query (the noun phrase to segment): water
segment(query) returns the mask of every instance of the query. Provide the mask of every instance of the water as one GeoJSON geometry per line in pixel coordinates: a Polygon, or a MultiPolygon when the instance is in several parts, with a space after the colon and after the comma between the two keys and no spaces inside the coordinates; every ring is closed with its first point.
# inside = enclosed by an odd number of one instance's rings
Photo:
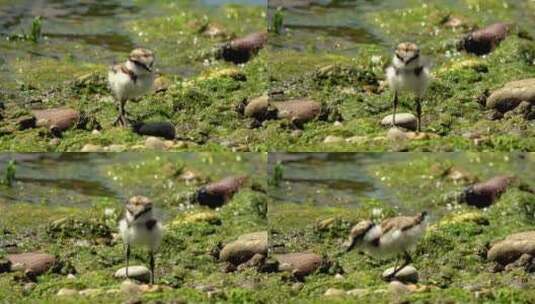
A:
{"type": "MultiPolygon", "coordinates": [[[[15,89],[20,80],[14,72],[25,73],[17,62],[31,62],[35,59],[69,60],[79,65],[96,64],[110,65],[124,59],[125,54],[142,42],[138,34],[123,27],[130,21],[156,17],[163,17],[177,12],[178,8],[182,11],[193,7],[208,11],[218,6],[229,3],[244,5],[266,5],[265,0],[233,0],[179,1],[175,3],[168,1],[100,0],[67,0],[63,1],[53,0],[0,0],[0,79],[3,88],[15,89]],[[32,22],[36,16],[42,16],[42,33],[44,38],[36,45],[30,43],[8,42],[6,38],[29,33],[32,22]],[[178,6],[171,9],[170,4],[178,6]]],[[[163,66],[159,67],[164,73],[182,76],[189,76],[197,71],[192,70],[191,63],[185,62],[181,65],[163,66]]],[[[47,82],[40,80],[39,84],[46,86],[61,83],[60,80],[47,82]]],[[[176,43],[175,41],[163,41],[162,43],[176,43]]],[[[30,66],[24,68],[31,69],[34,67],[30,66]]]]}
{"type": "MultiPolygon", "coordinates": [[[[348,54],[354,53],[360,44],[375,44],[390,48],[399,41],[392,41],[382,35],[378,29],[366,22],[366,14],[386,10],[392,10],[412,6],[415,2],[423,4],[436,2],[452,7],[459,7],[468,9],[467,2],[460,0],[421,1],[405,0],[345,0],[340,1],[334,0],[270,0],[268,7],[268,16],[271,18],[278,7],[282,8],[284,17],[285,34],[271,39],[270,44],[276,49],[290,49],[299,51],[310,50],[333,53],[348,54]]],[[[535,13],[528,6],[527,2],[522,0],[503,1],[514,8],[519,20],[523,20],[520,24],[533,34],[535,30],[535,13]]],[[[484,16],[485,23],[497,22],[494,16],[484,16]]]]}
{"type": "Polygon", "coordinates": [[[179,163],[184,165],[188,168],[202,174],[206,166],[210,166],[210,175],[203,174],[204,177],[223,176],[235,174],[248,174],[258,176],[259,170],[265,170],[265,164],[259,154],[242,155],[243,162],[236,162],[234,154],[224,154],[212,156],[202,153],[126,153],[40,153],[18,154],[6,153],[0,154],[0,174],[4,174],[6,167],[10,160],[16,160],[16,179],[12,187],[0,186],[0,201],[13,203],[22,202],[56,205],[87,207],[101,199],[114,199],[122,201],[134,194],[148,195],[152,197],[156,194],[167,198],[172,196],[184,186],[182,182],[171,176],[167,176],[164,167],[179,163]],[[128,172],[128,180],[123,180],[120,173],[114,170],[128,172]],[[208,159],[213,157],[213,163],[222,165],[218,166],[209,165],[208,159]],[[167,187],[171,183],[178,183],[174,188],[167,187]],[[167,194],[161,192],[165,190],[167,194]]]}
{"type": "Polygon", "coordinates": [[[320,207],[337,207],[358,208],[365,201],[370,199],[379,200],[387,203],[399,210],[405,210],[409,209],[407,202],[402,202],[396,192],[403,191],[410,193],[410,189],[395,189],[387,186],[372,169],[379,166],[388,165],[397,165],[417,160],[423,157],[430,158],[437,163],[451,161],[457,166],[469,169],[477,166],[481,173],[480,178],[491,177],[500,174],[512,174],[529,183],[535,179],[535,172],[533,172],[533,159],[526,158],[521,154],[492,154],[480,155],[468,153],[439,153],[434,155],[417,153],[297,153],[293,154],[279,153],[272,153],[269,158],[268,173],[272,177],[274,167],[279,161],[283,167],[283,176],[281,187],[270,191],[270,195],[278,202],[311,203],[320,207]],[[506,155],[510,162],[502,163],[506,155]]]}

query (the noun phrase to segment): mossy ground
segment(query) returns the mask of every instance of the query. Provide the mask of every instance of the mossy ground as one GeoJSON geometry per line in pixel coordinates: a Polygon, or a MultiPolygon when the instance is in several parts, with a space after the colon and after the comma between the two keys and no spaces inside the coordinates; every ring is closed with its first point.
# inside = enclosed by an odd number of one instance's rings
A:
{"type": "MultiPolygon", "coordinates": [[[[529,303],[535,300],[533,289],[533,275],[520,269],[495,273],[490,272],[491,264],[485,258],[488,245],[512,233],[533,229],[534,219],[534,196],[513,187],[504,194],[494,205],[484,210],[453,202],[450,194],[459,192],[466,184],[462,182],[456,182],[441,175],[444,170],[452,165],[463,168],[475,177],[484,180],[498,174],[508,173],[517,175],[526,183],[533,179],[533,174],[522,167],[533,167],[533,155],[499,154],[467,154],[453,156],[445,154],[431,155],[414,154],[405,161],[372,165],[365,168],[366,173],[377,178],[377,183],[391,191],[397,204],[374,199],[359,200],[358,208],[324,206],[310,202],[300,203],[273,201],[268,214],[273,245],[281,252],[311,251],[326,257],[343,269],[343,278],[336,278],[333,273],[315,273],[306,278],[301,290],[292,289],[294,282],[282,279],[276,285],[278,302],[311,303],[387,303],[395,302],[432,303],[529,303]],[[389,286],[381,278],[382,271],[395,264],[394,259],[375,259],[354,251],[345,254],[343,245],[353,224],[378,214],[376,208],[382,209],[381,217],[397,214],[413,214],[421,210],[428,210],[431,215],[430,226],[413,254],[414,264],[420,275],[419,285],[428,287],[423,291],[399,297],[391,296],[387,291],[389,286]],[[366,289],[370,292],[364,296],[327,297],[323,295],[328,288],[348,290],[357,288],[366,289]]],[[[272,187],[270,191],[282,191],[272,187]]]]}
{"type": "MultiPolygon", "coordinates": [[[[0,41],[8,59],[4,64],[8,72],[3,74],[5,89],[0,95],[10,108],[33,101],[32,107],[69,106],[87,113],[103,126],[102,134],[92,134],[90,130],[68,130],[58,144],[45,130],[12,130],[5,118],[0,143],[1,150],[30,151],[79,151],[86,144],[106,146],[113,144],[121,146],[119,150],[144,150],[144,139],[131,131],[111,126],[118,111],[104,82],[109,61],[123,61],[128,52],[128,45],[148,46],[156,51],[158,67],[171,86],[167,91],[144,97],[139,103],[130,103],[127,108],[135,118],[146,120],[167,120],[176,125],[180,142],[170,150],[306,151],[386,151],[390,150],[449,151],[465,150],[488,151],[533,150],[535,146],[533,123],[515,115],[496,121],[487,120],[488,112],[478,102],[478,97],[510,81],[534,76],[533,59],[535,42],[519,37],[518,33],[525,30],[532,35],[530,18],[518,19],[529,12],[529,4],[504,5],[504,1],[406,1],[400,7],[371,10],[361,14],[358,22],[382,40],[355,44],[340,43],[356,50],[352,52],[326,52],[311,46],[324,40],[326,45],[336,45],[336,37],[321,37],[329,32],[320,31],[314,39],[308,36],[270,37],[272,43],[304,39],[305,49],[297,51],[290,47],[268,47],[243,66],[210,60],[213,47],[229,38],[210,38],[200,33],[206,24],[219,26],[230,36],[239,36],[266,29],[266,7],[230,5],[207,9],[187,2],[158,2],[164,9],[165,15],[120,19],[120,32],[131,41],[113,50],[72,41],[42,40],[37,46],[25,41],[0,41]],[[402,40],[416,41],[432,62],[434,79],[424,102],[424,131],[438,135],[432,138],[392,144],[386,137],[386,130],[378,122],[391,111],[392,93],[386,88],[379,88],[376,82],[384,80],[384,68],[389,62],[393,45],[402,40]],[[298,135],[287,122],[270,120],[257,129],[250,129],[251,122],[236,113],[236,106],[245,100],[285,87],[285,98],[310,97],[341,113],[344,122],[335,125],[334,120],[309,122],[304,127],[304,132],[298,135]],[[471,26],[483,26],[496,21],[511,21],[520,20],[508,38],[490,56],[478,57],[456,51],[456,42],[471,26]],[[304,86],[314,73],[329,65],[341,66],[341,71],[356,71],[369,74],[375,84],[349,78],[343,73],[334,73],[328,81],[320,80],[304,86]],[[460,18],[466,26],[451,30],[440,23],[449,15],[460,18]],[[351,140],[338,143],[322,143],[329,134],[351,140]],[[83,83],[74,80],[89,73],[97,77],[83,83]],[[479,140],[471,139],[468,134],[478,134],[479,140]]],[[[411,96],[401,97],[401,111],[415,112],[411,96]]],[[[151,5],[144,1],[137,1],[137,5],[151,5]]]]}
{"type": "MultiPolygon", "coordinates": [[[[496,121],[487,120],[488,112],[477,100],[484,92],[491,92],[510,81],[534,77],[533,52],[535,46],[534,41],[518,37],[518,33],[526,30],[532,34],[533,23],[527,19],[519,19],[526,4],[517,2],[508,5],[509,1],[400,1],[399,5],[387,6],[383,9],[370,10],[360,14],[360,23],[384,41],[380,44],[374,42],[360,43],[354,52],[344,51],[344,43],[339,51],[333,41],[326,50],[314,48],[326,37],[308,38],[300,44],[303,49],[281,48],[282,41],[299,40],[301,36],[290,31],[283,34],[291,37],[270,37],[277,47],[268,52],[268,62],[270,74],[270,87],[277,91],[282,87],[288,98],[308,97],[326,104],[338,105],[344,120],[341,125],[335,125],[331,122],[312,122],[305,126],[303,135],[298,138],[292,138],[289,132],[271,139],[270,144],[276,151],[386,151],[390,150],[441,151],[504,151],[517,150],[532,151],[534,147],[533,123],[514,116],[496,121]],[[337,65],[346,70],[366,71],[374,74],[378,81],[385,80],[384,69],[390,62],[392,48],[398,43],[406,40],[416,42],[432,64],[433,81],[424,99],[423,108],[423,131],[440,135],[435,138],[399,143],[393,143],[386,139],[386,129],[379,124],[382,118],[392,112],[392,94],[388,88],[376,90],[365,87],[368,83],[343,81],[344,74],[334,74],[329,82],[325,81],[306,87],[301,84],[314,73],[329,65],[337,65]],[[513,22],[516,28],[496,50],[487,56],[480,57],[456,51],[456,42],[473,26],[482,27],[497,21],[513,22]],[[453,29],[440,24],[448,16],[459,18],[464,23],[464,27],[453,29]],[[322,143],[329,134],[347,139],[355,136],[350,142],[334,143],[322,143]],[[481,135],[481,140],[476,141],[462,136],[469,133],[481,135]]],[[[401,111],[415,113],[411,95],[401,95],[401,111]]]]}
{"type": "MultiPolygon", "coordinates": [[[[209,253],[221,243],[230,242],[245,233],[267,230],[266,210],[268,197],[261,191],[266,187],[263,165],[265,161],[262,155],[242,155],[240,159],[234,154],[207,155],[184,156],[182,161],[171,162],[165,155],[152,157],[147,155],[146,160],[125,164],[111,165],[103,169],[110,174],[110,178],[124,187],[126,192],[141,193],[151,196],[159,209],[167,228],[161,249],[157,256],[157,283],[171,287],[164,291],[138,296],[143,302],[181,300],[192,302],[219,302],[224,301],[246,303],[258,298],[267,302],[269,298],[268,288],[270,280],[267,275],[250,270],[232,273],[222,273],[220,265],[209,253]],[[197,206],[185,210],[186,198],[204,180],[215,180],[230,174],[247,174],[252,177],[247,186],[219,210],[214,212],[197,206]],[[176,175],[182,169],[196,172],[201,181],[187,184],[176,175]],[[193,214],[208,213],[219,220],[188,220],[193,214]],[[201,290],[204,285],[220,291],[209,298],[206,292],[201,290]]],[[[22,202],[1,202],[0,239],[8,243],[15,242],[20,251],[43,251],[58,256],[60,260],[76,269],[76,279],[70,279],[64,274],[46,273],[38,277],[36,286],[30,290],[24,290],[25,282],[19,273],[0,274],[0,303],[121,303],[133,297],[119,293],[106,294],[107,290],[119,288],[121,281],[113,277],[114,270],[124,266],[123,247],[120,240],[109,243],[109,234],[117,232],[117,220],[122,210],[123,202],[116,198],[101,197],[89,202],[86,207],[71,207],[64,205],[26,203],[22,202]],[[97,288],[102,289],[102,294],[95,297],[55,297],[60,288],[72,288],[76,289],[97,288]],[[90,242],[88,245],[76,245],[79,240],[90,242]],[[105,215],[106,208],[115,210],[112,214],[105,215]],[[51,224],[61,219],[61,223],[51,224]]],[[[132,255],[134,265],[147,264],[147,254],[140,248],[135,248],[132,255]]],[[[5,249],[1,249],[0,255],[6,254],[5,249]]]]}

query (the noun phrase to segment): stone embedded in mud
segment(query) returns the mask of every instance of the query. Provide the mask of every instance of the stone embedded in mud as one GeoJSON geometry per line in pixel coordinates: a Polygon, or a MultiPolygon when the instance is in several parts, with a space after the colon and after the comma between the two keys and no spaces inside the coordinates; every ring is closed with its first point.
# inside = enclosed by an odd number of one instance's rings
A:
{"type": "Polygon", "coordinates": [[[211,183],[207,185],[201,187],[196,193],[196,201],[201,205],[205,205],[211,208],[216,208],[222,206],[226,202],[231,199],[234,194],[238,191],[248,178],[247,176],[231,176],[223,179],[219,181],[211,183]]]}
{"type": "MultiPolygon", "coordinates": [[[[142,265],[137,265],[139,266],[129,266],[128,269],[128,276],[130,279],[134,279],[143,282],[148,282],[150,279],[150,272],[148,268],[142,265]]],[[[124,267],[117,270],[114,275],[115,278],[126,279],[126,267],[124,267]]]]}
{"type": "Polygon", "coordinates": [[[103,147],[99,145],[89,144],[87,144],[83,146],[80,152],[99,152],[103,151],[103,147]]]}
{"type": "Polygon", "coordinates": [[[140,135],[146,135],[150,136],[161,137],[170,140],[175,139],[176,135],[175,130],[175,126],[169,122],[140,122],[132,125],[132,128],[134,132],[140,135]]]}
{"type": "Polygon", "coordinates": [[[406,266],[397,272],[393,278],[390,278],[390,277],[394,271],[394,267],[391,267],[387,269],[383,272],[382,276],[384,280],[391,279],[395,279],[401,282],[406,283],[417,283],[419,278],[418,273],[415,267],[411,265],[406,266]]]}
{"type": "Polygon", "coordinates": [[[524,102],[530,103],[531,105],[535,105],[535,78],[514,81],[507,83],[501,88],[493,92],[486,100],[486,107],[489,109],[493,109],[499,111],[500,113],[504,113],[514,109],[524,102]]]}
{"type": "Polygon", "coordinates": [[[303,252],[301,253],[293,253],[277,255],[276,254],[275,258],[279,263],[279,271],[291,272],[296,278],[301,279],[319,269],[323,262],[322,256],[313,253],[309,253],[303,252]]]}
{"type": "Polygon", "coordinates": [[[514,178],[510,176],[503,175],[494,177],[484,182],[477,183],[466,188],[464,190],[461,196],[461,201],[466,203],[480,208],[487,207],[494,203],[507,189],[509,185],[510,185],[514,178]]]}
{"type": "Polygon", "coordinates": [[[459,46],[460,49],[463,49],[470,53],[473,53],[477,55],[482,55],[487,54],[494,50],[498,46],[501,41],[505,39],[508,33],[510,25],[500,22],[488,26],[478,30],[472,32],[468,34],[460,41],[459,46]]]}
{"type": "Polygon", "coordinates": [[[56,135],[60,135],[64,131],[72,127],[79,121],[80,117],[80,113],[74,109],[68,108],[51,108],[53,109],[37,110],[33,110],[32,113],[36,119],[36,127],[45,127],[49,129],[52,133],[56,135]]]}
{"type": "Polygon", "coordinates": [[[261,231],[263,232],[258,232],[241,235],[238,239],[225,245],[221,251],[219,256],[221,261],[228,262],[237,265],[244,263],[248,261],[257,254],[267,256],[268,246],[268,231],[261,231]]]}
{"type": "Polygon", "coordinates": [[[277,117],[280,119],[287,119],[291,121],[294,125],[299,126],[318,117],[321,112],[321,104],[315,101],[306,99],[300,100],[295,100],[280,102],[272,102],[273,106],[277,109],[278,112],[277,117]]]}
{"type": "Polygon", "coordinates": [[[514,262],[524,254],[528,254],[535,257],[535,231],[527,231],[525,232],[515,233],[508,236],[503,240],[493,244],[487,253],[488,260],[497,262],[502,265],[506,265],[514,262]]]}
{"type": "Polygon", "coordinates": [[[236,64],[244,63],[248,61],[262,49],[265,45],[267,41],[267,32],[256,32],[240,38],[237,38],[223,45],[218,52],[217,57],[236,64]]]}
{"type": "MultiPolygon", "coordinates": [[[[411,113],[397,113],[396,116],[396,126],[411,130],[416,130],[417,124],[417,120],[416,116],[411,113]]],[[[383,126],[389,127],[392,126],[393,115],[391,114],[382,119],[381,124],[383,126]]]]}
{"type": "Polygon", "coordinates": [[[16,254],[8,255],[7,258],[11,264],[13,269],[18,269],[23,270],[29,276],[33,277],[41,274],[49,270],[56,262],[56,258],[52,255],[41,253],[33,252],[28,253],[16,254]]]}

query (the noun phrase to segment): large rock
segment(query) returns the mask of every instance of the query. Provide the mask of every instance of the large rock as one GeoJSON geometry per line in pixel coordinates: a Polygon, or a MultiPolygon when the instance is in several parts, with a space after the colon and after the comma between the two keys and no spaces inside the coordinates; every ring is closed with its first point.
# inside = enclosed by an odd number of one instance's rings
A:
{"type": "Polygon", "coordinates": [[[200,205],[204,205],[212,208],[216,208],[222,206],[226,202],[232,198],[234,194],[238,192],[244,183],[247,181],[248,177],[246,176],[230,176],[222,179],[216,182],[210,183],[206,185],[201,187],[197,190],[195,199],[200,205]]]}
{"type": "MultiPolygon", "coordinates": [[[[128,269],[128,278],[133,279],[144,282],[148,282],[150,279],[150,272],[148,268],[144,266],[140,265],[138,266],[129,266],[128,269]]],[[[124,267],[117,270],[114,275],[115,278],[126,279],[126,267],[124,267]]]]}
{"type": "MultiPolygon", "coordinates": [[[[396,126],[411,130],[416,130],[417,126],[417,120],[416,116],[411,113],[397,113],[396,116],[396,126]]],[[[390,127],[392,126],[393,114],[390,114],[382,119],[381,124],[381,125],[386,127],[390,127]]]]}
{"type": "Polygon", "coordinates": [[[52,108],[54,109],[39,110],[35,110],[31,113],[36,117],[36,127],[46,127],[54,133],[60,133],[70,128],[76,124],[79,120],[80,116],[79,112],[73,109],[69,108],[52,108]]]}
{"type": "Polygon", "coordinates": [[[314,272],[320,267],[323,261],[321,256],[313,253],[291,253],[287,254],[283,254],[274,256],[279,263],[279,271],[285,271],[290,272],[296,277],[301,278],[314,272]]]}
{"type": "Polygon", "coordinates": [[[506,265],[514,262],[520,257],[524,254],[528,254],[535,257],[535,231],[527,231],[509,235],[506,239],[498,242],[493,245],[487,253],[487,257],[489,261],[494,261],[502,265],[506,265]]]}
{"type": "Polygon", "coordinates": [[[141,135],[145,135],[158,137],[162,137],[169,140],[175,139],[176,136],[175,127],[172,123],[168,122],[141,122],[133,124],[132,128],[134,132],[141,135]]]}
{"type": "Polygon", "coordinates": [[[237,240],[231,242],[224,246],[220,253],[220,260],[223,261],[229,262],[235,265],[238,265],[248,261],[250,259],[256,254],[267,256],[268,246],[268,235],[267,231],[261,231],[263,232],[258,232],[241,235],[237,240]]]}
{"type": "Polygon", "coordinates": [[[30,275],[35,276],[39,275],[49,270],[56,262],[56,258],[52,255],[47,254],[43,253],[31,252],[29,253],[16,254],[8,255],[7,258],[11,264],[11,270],[23,270],[26,274],[30,275]]]}
{"type": "Polygon", "coordinates": [[[535,105],[535,77],[530,79],[527,79],[509,82],[504,87],[493,92],[488,98],[486,102],[487,108],[497,110],[502,113],[509,111],[517,107],[523,100],[535,105]]]}
{"type": "Polygon", "coordinates": [[[477,55],[482,55],[487,54],[494,50],[499,44],[503,40],[507,37],[509,30],[510,26],[505,23],[499,22],[490,25],[486,27],[476,30],[468,34],[460,41],[459,46],[460,49],[463,49],[470,53],[473,53],[477,55]]]}
{"type": "Polygon", "coordinates": [[[465,188],[461,196],[461,200],[469,204],[480,208],[487,207],[494,203],[507,189],[513,180],[514,178],[510,176],[501,175],[492,178],[484,182],[474,184],[465,188]]]}
{"type": "Polygon", "coordinates": [[[265,45],[267,41],[267,32],[256,32],[243,37],[237,38],[223,45],[219,50],[215,57],[238,64],[244,63],[248,61],[262,49],[265,45]]]}
{"type": "Polygon", "coordinates": [[[279,119],[286,119],[290,120],[293,124],[299,125],[314,119],[320,115],[321,111],[321,103],[311,100],[304,99],[302,100],[296,100],[280,102],[272,102],[273,106],[277,109],[278,113],[277,115],[279,119]]]}

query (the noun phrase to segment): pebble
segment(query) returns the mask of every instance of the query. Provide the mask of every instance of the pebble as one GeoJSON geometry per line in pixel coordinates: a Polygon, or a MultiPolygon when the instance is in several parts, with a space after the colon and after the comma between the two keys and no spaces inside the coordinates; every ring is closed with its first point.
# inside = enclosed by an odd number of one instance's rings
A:
{"type": "Polygon", "coordinates": [[[339,143],[344,142],[344,138],[337,136],[330,135],[326,137],[323,142],[327,144],[339,143]]]}
{"type": "Polygon", "coordinates": [[[344,279],[344,276],[342,274],[338,273],[337,273],[334,278],[340,280],[344,279]]]}
{"type": "Polygon", "coordinates": [[[93,129],[95,130],[92,130],[91,134],[97,136],[101,135],[101,132],[97,129],[93,129]]]}
{"type": "Polygon", "coordinates": [[[98,152],[103,151],[103,150],[102,146],[98,145],[90,144],[85,144],[81,150],[81,152],[98,152]]]}
{"type": "Polygon", "coordinates": [[[324,296],[330,297],[331,296],[342,296],[346,295],[346,292],[343,290],[335,288],[328,288],[324,294],[324,296]]]}
{"type": "Polygon", "coordinates": [[[111,145],[106,147],[105,150],[109,152],[122,152],[126,150],[126,146],[125,145],[113,144],[111,145]]]}
{"type": "Polygon", "coordinates": [[[77,278],[76,277],[74,274],[69,273],[67,276],[67,279],[73,280],[77,278]]]}
{"type": "MultiPolygon", "coordinates": [[[[128,271],[129,278],[144,282],[148,282],[150,279],[150,272],[148,268],[142,265],[137,265],[139,266],[129,266],[128,271]]],[[[122,279],[126,278],[126,267],[124,267],[119,269],[115,272],[114,277],[122,279]]]]}
{"type": "Polygon", "coordinates": [[[59,145],[61,141],[60,139],[56,137],[57,138],[52,138],[49,143],[51,146],[55,146],[59,145]]]}
{"type": "Polygon", "coordinates": [[[79,292],[77,290],[68,288],[61,288],[57,293],[56,295],[59,296],[73,296],[78,295],[79,292]]]}
{"type": "MultiPolygon", "coordinates": [[[[406,283],[410,282],[411,283],[417,283],[418,281],[418,273],[416,269],[416,268],[411,265],[409,265],[404,267],[404,268],[397,272],[393,279],[395,279],[399,280],[401,282],[406,283]]],[[[386,280],[394,271],[394,267],[390,267],[383,272],[382,277],[386,280]]]]}
{"type": "MultiPolygon", "coordinates": [[[[417,126],[417,120],[416,116],[411,113],[397,113],[396,116],[396,126],[411,130],[416,130],[417,126]]],[[[382,119],[381,124],[383,126],[387,127],[391,127],[392,123],[393,115],[391,114],[382,119]]]]}
{"type": "Polygon", "coordinates": [[[220,261],[227,261],[235,265],[238,265],[248,261],[250,259],[256,254],[267,256],[268,246],[268,235],[267,231],[258,232],[241,235],[238,239],[225,245],[220,253],[220,261]]]}

